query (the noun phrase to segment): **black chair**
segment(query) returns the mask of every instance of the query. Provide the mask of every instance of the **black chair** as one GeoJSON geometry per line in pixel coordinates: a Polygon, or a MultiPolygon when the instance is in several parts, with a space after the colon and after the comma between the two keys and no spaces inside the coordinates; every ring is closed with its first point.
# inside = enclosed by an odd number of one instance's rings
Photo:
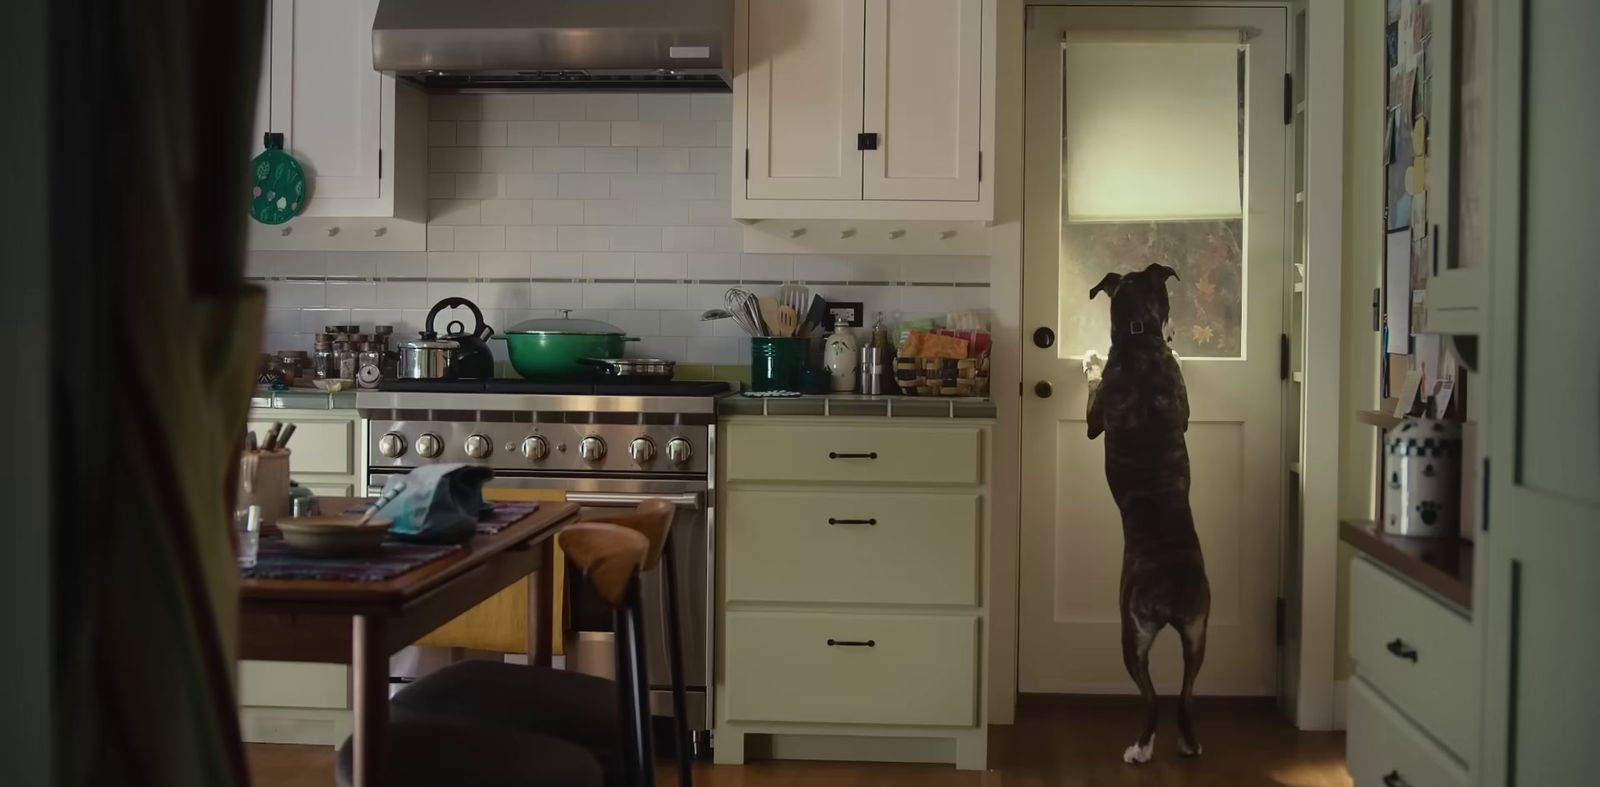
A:
{"type": "MultiPolygon", "coordinates": [[[[616,632],[616,682],[580,675],[560,687],[554,683],[507,685],[502,675],[486,687],[511,690],[477,696],[476,713],[461,712],[449,702],[436,709],[395,698],[392,702],[384,760],[389,783],[398,787],[445,785],[456,787],[596,787],[615,784],[655,785],[638,572],[650,548],[650,540],[634,530],[602,523],[582,523],[563,530],[556,539],[598,597],[612,607],[616,632]],[[523,693],[541,688],[549,691],[548,701],[553,707],[587,709],[590,718],[574,716],[542,733],[511,722],[505,712],[527,700],[523,693]],[[582,739],[586,734],[609,745],[599,748],[582,739]]],[[[522,676],[546,671],[492,662],[464,662],[434,675],[465,667],[417,693],[426,698],[480,672],[481,667],[512,667],[522,676]]],[[[347,739],[338,755],[338,783],[351,785],[351,741],[347,739]]],[[[423,687],[420,680],[406,691],[423,687]]]]}

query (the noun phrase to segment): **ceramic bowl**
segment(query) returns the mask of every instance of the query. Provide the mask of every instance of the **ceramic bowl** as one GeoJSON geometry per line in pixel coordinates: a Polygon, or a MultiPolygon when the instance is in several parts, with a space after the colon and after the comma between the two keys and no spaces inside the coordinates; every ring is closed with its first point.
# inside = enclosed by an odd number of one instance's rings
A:
{"type": "Polygon", "coordinates": [[[343,390],[354,388],[354,381],[349,379],[318,379],[314,381],[314,386],[318,389],[327,393],[337,393],[343,390]]]}
{"type": "Polygon", "coordinates": [[[368,554],[379,551],[392,520],[376,517],[365,525],[358,525],[360,516],[345,516],[319,516],[278,519],[277,525],[289,547],[304,553],[331,556],[346,556],[368,554]]]}

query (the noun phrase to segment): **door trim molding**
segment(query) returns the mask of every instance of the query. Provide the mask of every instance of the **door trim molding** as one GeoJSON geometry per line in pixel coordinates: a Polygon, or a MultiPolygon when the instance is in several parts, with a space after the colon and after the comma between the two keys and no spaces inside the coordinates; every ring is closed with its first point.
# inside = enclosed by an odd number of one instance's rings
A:
{"type": "MultiPolygon", "coordinates": [[[[990,630],[990,723],[1013,723],[1017,696],[1022,436],[1022,352],[1026,340],[1022,325],[1024,75],[1027,7],[1039,5],[1108,4],[1104,1],[1033,3],[1022,0],[998,0],[995,95],[994,220],[991,232],[991,306],[993,314],[992,389],[997,411],[994,437],[990,630]]],[[[1302,543],[1301,620],[1324,620],[1326,625],[1304,632],[1299,657],[1299,699],[1292,720],[1302,730],[1334,729],[1336,696],[1334,622],[1337,603],[1337,551],[1339,419],[1321,419],[1306,428],[1302,505],[1305,533],[1302,543]]],[[[1322,308],[1307,309],[1303,389],[1308,407],[1337,414],[1340,400],[1340,313],[1342,298],[1343,122],[1336,123],[1308,138],[1307,216],[1308,262],[1307,303],[1314,288],[1322,308]]],[[[1345,0],[1318,0],[1308,8],[1307,106],[1333,117],[1343,117],[1345,0]]],[[[1299,4],[1242,2],[1202,2],[1195,5],[1270,6],[1292,8],[1299,4]]],[[[1124,0],[1119,5],[1173,4],[1171,0],[1153,3],[1124,0]]]]}

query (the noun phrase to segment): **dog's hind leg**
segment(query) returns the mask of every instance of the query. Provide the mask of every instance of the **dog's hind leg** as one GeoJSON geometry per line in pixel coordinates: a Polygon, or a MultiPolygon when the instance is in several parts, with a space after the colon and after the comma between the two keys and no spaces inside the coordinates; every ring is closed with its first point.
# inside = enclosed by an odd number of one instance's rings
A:
{"type": "Polygon", "coordinates": [[[1178,727],[1179,731],[1178,750],[1182,756],[1199,756],[1202,752],[1202,747],[1194,733],[1192,715],[1193,685],[1205,659],[1207,618],[1201,617],[1184,625],[1175,627],[1181,637],[1184,667],[1183,681],[1178,710],[1178,727]]]}
{"type": "Polygon", "coordinates": [[[1158,719],[1158,701],[1149,670],[1149,652],[1160,626],[1152,624],[1140,624],[1129,616],[1124,616],[1122,632],[1122,650],[1126,668],[1141,692],[1146,708],[1146,719],[1142,732],[1134,744],[1128,747],[1123,754],[1124,762],[1131,764],[1142,764],[1150,761],[1153,751],[1153,741],[1158,719]]]}

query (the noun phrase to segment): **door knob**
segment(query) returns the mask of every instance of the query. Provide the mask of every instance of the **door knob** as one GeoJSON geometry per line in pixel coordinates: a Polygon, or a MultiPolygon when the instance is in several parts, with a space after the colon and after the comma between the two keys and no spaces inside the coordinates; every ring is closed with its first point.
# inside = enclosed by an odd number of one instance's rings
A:
{"type": "Polygon", "coordinates": [[[1055,343],[1055,334],[1049,327],[1038,327],[1033,335],[1033,341],[1036,346],[1040,348],[1049,348],[1055,343]]]}
{"type": "Polygon", "coordinates": [[[1035,384],[1034,391],[1039,398],[1048,398],[1052,395],[1053,391],[1051,384],[1047,381],[1040,381],[1035,384]]]}

